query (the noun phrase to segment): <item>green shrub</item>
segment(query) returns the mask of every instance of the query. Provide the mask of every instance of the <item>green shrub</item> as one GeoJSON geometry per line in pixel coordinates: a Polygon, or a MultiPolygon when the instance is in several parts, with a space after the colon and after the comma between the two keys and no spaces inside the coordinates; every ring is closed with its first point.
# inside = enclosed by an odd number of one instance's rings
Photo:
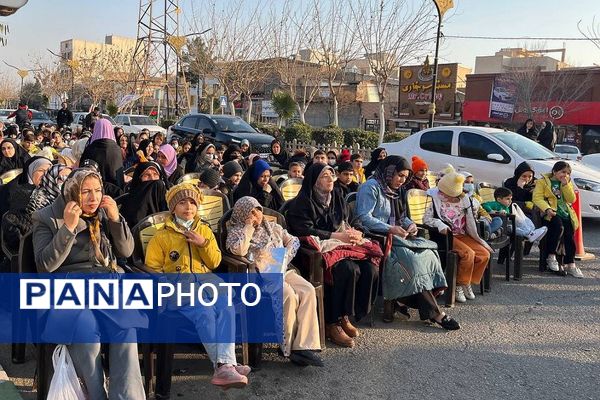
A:
{"type": "Polygon", "coordinates": [[[168,129],[168,127],[174,124],[175,124],[176,121],[171,119],[164,119],[160,121],[160,126],[166,129],[168,129]]]}
{"type": "Polygon", "coordinates": [[[339,146],[344,140],[344,132],[341,128],[334,126],[329,126],[327,127],[314,129],[312,133],[312,139],[318,144],[323,144],[330,145],[335,142],[339,146]]]}
{"type": "Polygon", "coordinates": [[[348,129],[344,131],[344,144],[347,146],[351,146],[356,143],[360,145],[361,148],[366,148],[373,149],[377,148],[378,144],[379,134],[376,132],[362,130],[362,129],[355,128],[353,129],[348,129]]]}
{"type": "Polygon", "coordinates": [[[295,139],[300,142],[310,143],[312,139],[312,128],[310,125],[299,122],[293,124],[286,128],[285,135],[284,137],[286,141],[292,141],[295,139]]]}
{"type": "Polygon", "coordinates": [[[384,142],[397,142],[402,140],[408,137],[410,135],[406,133],[396,132],[389,132],[391,133],[386,133],[384,137],[384,142]]]}
{"type": "Polygon", "coordinates": [[[268,124],[257,122],[252,122],[250,125],[254,128],[266,134],[268,134],[275,137],[279,136],[280,132],[280,130],[278,126],[274,124],[268,124]]]}

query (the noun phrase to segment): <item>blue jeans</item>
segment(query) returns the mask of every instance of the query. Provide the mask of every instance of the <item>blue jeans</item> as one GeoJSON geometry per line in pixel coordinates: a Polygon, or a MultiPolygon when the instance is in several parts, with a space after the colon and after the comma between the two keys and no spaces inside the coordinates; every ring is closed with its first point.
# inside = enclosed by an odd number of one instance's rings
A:
{"type": "Polygon", "coordinates": [[[493,217],[491,222],[486,219],[482,219],[484,223],[484,227],[485,231],[489,234],[493,233],[500,229],[503,225],[503,221],[502,218],[498,217],[493,217]]]}
{"type": "Polygon", "coordinates": [[[516,232],[517,236],[525,237],[526,236],[536,229],[535,225],[534,224],[529,218],[524,218],[526,219],[519,219],[516,224],[516,232]]]}

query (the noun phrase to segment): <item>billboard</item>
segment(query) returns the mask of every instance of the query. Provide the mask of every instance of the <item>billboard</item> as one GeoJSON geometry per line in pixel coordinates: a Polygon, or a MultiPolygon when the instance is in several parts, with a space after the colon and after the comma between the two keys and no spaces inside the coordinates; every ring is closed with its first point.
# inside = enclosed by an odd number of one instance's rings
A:
{"type": "Polygon", "coordinates": [[[515,95],[516,89],[513,81],[508,77],[498,75],[494,78],[491,96],[489,113],[489,117],[494,119],[511,121],[515,112],[515,95]]]}

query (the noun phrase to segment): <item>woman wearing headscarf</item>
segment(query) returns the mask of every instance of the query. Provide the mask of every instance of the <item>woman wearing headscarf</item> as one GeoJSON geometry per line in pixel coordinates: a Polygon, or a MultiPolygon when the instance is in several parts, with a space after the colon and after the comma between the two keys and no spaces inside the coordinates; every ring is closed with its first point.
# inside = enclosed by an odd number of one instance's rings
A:
{"type": "Polygon", "coordinates": [[[222,169],[223,173],[223,182],[219,186],[218,190],[222,193],[227,196],[230,204],[232,205],[234,204],[233,193],[235,189],[241,180],[243,173],[241,165],[236,161],[229,161],[223,165],[222,169]]]}
{"type": "Polygon", "coordinates": [[[212,143],[205,142],[198,147],[196,152],[191,154],[190,155],[185,165],[185,173],[200,172],[204,169],[209,168],[219,169],[220,164],[215,156],[216,150],[215,146],[212,143]]]}
{"type": "Polygon", "coordinates": [[[27,161],[31,158],[27,151],[13,139],[7,138],[1,142],[1,149],[2,153],[0,159],[0,175],[8,171],[15,169],[22,169],[27,161]]]}
{"type": "Polygon", "coordinates": [[[272,179],[272,171],[268,163],[263,160],[258,160],[248,168],[248,169],[243,175],[238,185],[233,192],[233,198],[234,202],[245,196],[255,197],[262,206],[275,210],[279,210],[285,201],[281,192],[277,185],[272,179]]]}
{"type": "Polygon", "coordinates": [[[535,171],[528,162],[524,161],[517,166],[517,167],[514,171],[514,176],[508,179],[504,182],[504,186],[512,191],[512,198],[513,202],[518,204],[522,210],[529,214],[532,214],[533,206],[532,198],[535,185],[535,171]]]}
{"type": "Polygon", "coordinates": [[[287,168],[289,156],[286,150],[282,148],[282,144],[278,139],[274,139],[271,143],[271,151],[270,160],[279,164],[282,169],[286,169],[287,168]]]}
{"type": "Polygon", "coordinates": [[[370,160],[368,165],[364,168],[365,177],[368,179],[372,175],[380,161],[387,157],[387,151],[383,148],[377,148],[372,151],[370,160]]]}
{"type": "Polygon", "coordinates": [[[196,152],[201,145],[205,143],[205,141],[203,133],[197,133],[194,137],[192,141],[192,150],[191,148],[190,152],[196,152]]]}
{"type": "MultiPolygon", "coordinates": [[[[281,347],[285,357],[289,357],[292,362],[304,366],[308,365],[323,366],[321,359],[314,353],[320,349],[318,318],[316,311],[316,297],[313,285],[296,273],[294,269],[287,269],[284,276],[283,291],[283,321],[284,339],[281,347]]],[[[269,258],[272,249],[279,248],[286,248],[286,261],[291,262],[300,246],[299,239],[291,235],[280,225],[275,222],[265,220],[263,216],[263,208],[256,199],[246,196],[238,200],[234,205],[227,234],[226,244],[227,250],[236,255],[248,257],[256,262],[260,273],[261,261],[269,258]]]]}
{"type": "MultiPolygon", "coordinates": [[[[99,273],[123,272],[116,266],[116,257],[129,257],[133,251],[134,241],[126,222],[120,215],[115,201],[103,193],[101,175],[89,169],[80,169],[73,172],[64,183],[61,195],[50,206],[33,213],[33,245],[37,270],[47,273],[99,273]]],[[[90,400],[113,398],[141,399],[145,398],[138,357],[136,328],[147,328],[148,319],[140,315],[135,319],[129,312],[126,319],[121,313],[107,313],[97,310],[103,319],[110,320],[112,326],[118,327],[118,333],[128,343],[109,343],[109,382],[107,396],[104,373],[101,363],[101,346],[99,336],[89,343],[77,343],[77,339],[69,341],[68,349],[79,377],[85,383],[87,394],[90,400]]],[[[54,342],[64,341],[67,336],[91,335],[101,330],[96,315],[89,310],[81,309],[66,313],[50,313],[42,336],[54,342]],[[60,329],[60,339],[55,336],[60,329]]]]}
{"type": "Polygon", "coordinates": [[[351,227],[348,221],[349,213],[346,202],[334,187],[335,175],[333,168],[317,162],[306,170],[301,190],[296,198],[290,203],[286,218],[290,233],[308,242],[320,242],[319,248],[326,262],[324,273],[325,283],[325,310],[326,336],[336,344],[346,347],[354,347],[354,338],[359,335],[358,329],[353,326],[349,319],[353,314],[357,321],[369,313],[372,304],[377,294],[378,270],[379,259],[382,255],[378,245],[373,243],[369,246],[364,242],[360,231],[351,227]],[[363,257],[359,257],[358,251],[364,249],[363,257]],[[329,246],[335,250],[326,251],[329,246]]]}
{"type": "Polygon", "coordinates": [[[165,144],[161,146],[157,155],[157,161],[164,169],[169,182],[171,185],[175,185],[179,179],[183,176],[183,169],[177,165],[177,153],[175,149],[169,144],[165,144]]]}
{"type": "MultiPolygon", "coordinates": [[[[411,176],[411,166],[406,159],[398,156],[390,156],[379,162],[372,177],[359,187],[356,202],[356,214],[365,228],[372,232],[386,235],[388,241],[392,240],[390,254],[386,254],[383,282],[384,310],[384,322],[393,322],[396,301],[408,307],[418,309],[421,321],[431,321],[449,330],[459,329],[459,324],[440,310],[435,296],[448,288],[435,243],[417,236],[417,226],[408,216],[407,196],[402,184],[411,176]]],[[[410,316],[404,308],[404,314],[410,316]]]]}
{"type": "Polygon", "coordinates": [[[555,146],[557,139],[553,124],[552,122],[547,120],[542,123],[542,129],[539,133],[537,138],[539,143],[551,151],[554,151],[555,146]]]}
{"type": "Polygon", "coordinates": [[[139,162],[146,162],[154,160],[152,156],[153,150],[154,152],[154,147],[150,139],[143,139],[139,144],[138,150],[136,152],[137,161],[134,163],[136,164],[139,162]]]}
{"type": "Polygon", "coordinates": [[[109,120],[101,118],[95,122],[93,133],[86,148],[81,156],[81,160],[90,159],[98,163],[99,171],[105,183],[110,183],[123,189],[124,183],[124,172],[123,160],[121,150],[115,139],[113,127],[109,120]]]}
{"type": "Polygon", "coordinates": [[[527,119],[523,125],[517,130],[517,133],[527,138],[532,140],[536,140],[537,136],[537,133],[533,119],[527,119]]]}
{"type": "Polygon", "coordinates": [[[127,159],[131,154],[130,148],[129,139],[122,131],[122,129],[117,127],[115,130],[116,138],[120,148],[123,161],[125,163],[127,159]],[[118,131],[120,134],[116,135],[118,131]]]}
{"type": "Polygon", "coordinates": [[[146,162],[137,164],[130,184],[128,194],[124,199],[119,210],[131,229],[141,220],[146,217],[155,213],[168,210],[165,198],[167,190],[167,179],[163,170],[160,165],[155,162],[146,162]]]}

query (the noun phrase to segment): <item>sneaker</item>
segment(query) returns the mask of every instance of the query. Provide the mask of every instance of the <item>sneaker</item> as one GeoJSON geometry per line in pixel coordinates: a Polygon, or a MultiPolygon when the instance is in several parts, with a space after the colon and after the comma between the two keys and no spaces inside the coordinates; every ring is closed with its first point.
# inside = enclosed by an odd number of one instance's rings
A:
{"type": "Polygon", "coordinates": [[[248,383],[248,378],[238,372],[234,366],[230,364],[223,364],[215,370],[211,382],[214,385],[222,387],[225,389],[234,388],[241,388],[245,387],[248,383]]]}
{"type": "Polygon", "coordinates": [[[498,236],[495,232],[490,234],[489,233],[488,239],[485,239],[489,241],[490,240],[494,240],[499,237],[498,236]]]}
{"type": "Polygon", "coordinates": [[[289,358],[291,362],[297,365],[302,366],[306,366],[310,365],[318,367],[322,367],[324,366],[323,362],[319,356],[317,355],[315,351],[305,350],[292,350],[289,358]]]}
{"type": "Polygon", "coordinates": [[[484,230],[483,235],[483,240],[486,241],[490,240],[490,232],[486,230],[484,230]]]}
{"type": "Polygon", "coordinates": [[[459,303],[464,303],[466,302],[466,298],[464,292],[463,293],[463,288],[462,286],[458,286],[456,287],[455,296],[455,301],[459,303]]]}
{"type": "Polygon", "coordinates": [[[466,299],[470,300],[474,300],[475,299],[475,295],[472,289],[471,285],[465,285],[461,288],[463,288],[463,292],[466,299]]]}
{"type": "Polygon", "coordinates": [[[576,278],[584,278],[584,276],[580,269],[573,263],[565,266],[565,270],[567,273],[567,274],[572,276],[576,278]]]}
{"type": "Polygon", "coordinates": [[[528,241],[532,243],[536,242],[540,240],[546,235],[548,228],[546,227],[542,227],[532,231],[531,233],[526,236],[527,241],[528,241]]]}
{"type": "Polygon", "coordinates": [[[239,364],[238,364],[233,368],[240,374],[244,376],[248,376],[252,369],[250,366],[239,364]]]}
{"type": "Polygon", "coordinates": [[[552,256],[548,256],[547,261],[547,267],[550,271],[557,272],[560,270],[559,264],[555,257],[556,256],[550,255],[552,256]]]}

